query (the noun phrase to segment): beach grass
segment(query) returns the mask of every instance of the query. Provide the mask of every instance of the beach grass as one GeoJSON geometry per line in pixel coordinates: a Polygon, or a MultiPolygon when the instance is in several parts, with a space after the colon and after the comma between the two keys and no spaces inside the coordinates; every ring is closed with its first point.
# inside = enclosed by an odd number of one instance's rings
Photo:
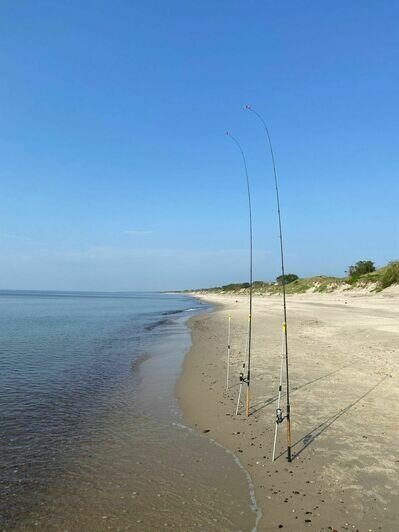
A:
{"type": "MultiPolygon", "coordinates": [[[[399,261],[391,261],[390,263],[377,269],[373,272],[360,275],[356,275],[344,277],[339,277],[322,275],[300,278],[286,284],[286,294],[292,294],[319,293],[332,293],[338,291],[348,291],[356,289],[365,289],[370,292],[379,292],[399,283],[399,261]]],[[[205,293],[228,294],[246,294],[249,290],[249,282],[243,283],[231,283],[223,286],[194,290],[194,292],[205,293]]],[[[282,285],[276,282],[260,281],[253,281],[253,290],[255,295],[276,295],[282,293],[282,285]]]]}

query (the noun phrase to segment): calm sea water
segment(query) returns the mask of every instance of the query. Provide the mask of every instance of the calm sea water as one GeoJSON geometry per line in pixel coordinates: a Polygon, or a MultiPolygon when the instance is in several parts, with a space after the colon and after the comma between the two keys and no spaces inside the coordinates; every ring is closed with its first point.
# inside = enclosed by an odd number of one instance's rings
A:
{"type": "Polygon", "coordinates": [[[2,291],[0,297],[0,523],[1,529],[92,530],[157,530],[164,527],[185,530],[238,530],[255,521],[245,475],[224,451],[180,426],[180,416],[173,392],[184,354],[189,348],[190,340],[185,323],[190,316],[205,309],[197,300],[177,295],[133,293],[125,294],[2,291]],[[231,490],[227,487],[232,481],[243,488],[231,490]]]}

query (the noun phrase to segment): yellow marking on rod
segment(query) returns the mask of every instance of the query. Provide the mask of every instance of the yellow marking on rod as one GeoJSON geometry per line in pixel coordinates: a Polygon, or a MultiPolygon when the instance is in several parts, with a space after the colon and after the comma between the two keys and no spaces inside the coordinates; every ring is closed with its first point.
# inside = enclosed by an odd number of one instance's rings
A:
{"type": "Polygon", "coordinates": [[[228,320],[231,321],[231,316],[228,316],[228,320]]]}
{"type": "Polygon", "coordinates": [[[284,322],[282,327],[283,331],[284,333],[286,329],[286,323],[284,322]]]}
{"type": "Polygon", "coordinates": [[[251,314],[249,314],[248,317],[248,319],[251,319],[251,314]]]}
{"type": "Polygon", "coordinates": [[[250,414],[249,410],[250,406],[250,396],[249,383],[247,387],[246,402],[246,415],[248,418],[250,414]]]}

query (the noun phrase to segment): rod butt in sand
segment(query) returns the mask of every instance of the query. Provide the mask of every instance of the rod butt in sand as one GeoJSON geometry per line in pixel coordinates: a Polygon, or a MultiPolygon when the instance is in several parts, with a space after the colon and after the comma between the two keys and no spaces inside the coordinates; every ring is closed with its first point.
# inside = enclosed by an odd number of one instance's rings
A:
{"type": "Polygon", "coordinates": [[[249,381],[247,385],[246,400],[246,416],[249,417],[250,413],[250,388],[249,381]]]}

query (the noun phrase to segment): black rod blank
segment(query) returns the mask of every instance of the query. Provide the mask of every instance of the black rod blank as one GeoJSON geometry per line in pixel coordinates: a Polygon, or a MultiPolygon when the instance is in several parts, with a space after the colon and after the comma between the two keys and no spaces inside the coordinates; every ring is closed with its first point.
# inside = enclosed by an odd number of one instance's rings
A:
{"type": "Polygon", "coordinates": [[[287,426],[287,457],[289,462],[292,462],[291,443],[291,412],[290,405],[289,382],[289,367],[288,344],[287,308],[286,301],[286,286],[285,269],[284,254],[283,237],[281,216],[280,201],[278,182],[275,160],[271,139],[267,125],[265,121],[261,115],[248,104],[243,107],[256,115],[262,123],[267,136],[270,153],[272,161],[277,208],[279,230],[280,248],[281,267],[282,277],[283,307],[283,324],[285,343],[285,355],[286,377],[286,392],[287,410],[286,414],[287,426]]]}

